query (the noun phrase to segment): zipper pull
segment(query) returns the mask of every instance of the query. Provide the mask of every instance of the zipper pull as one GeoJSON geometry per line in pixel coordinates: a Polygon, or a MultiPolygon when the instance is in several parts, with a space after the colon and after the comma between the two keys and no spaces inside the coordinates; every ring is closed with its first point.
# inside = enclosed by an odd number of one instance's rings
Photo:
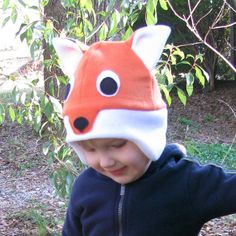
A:
{"type": "Polygon", "coordinates": [[[121,185],[120,194],[120,196],[124,196],[125,194],[125,185],[121,185]]]}
{"type": "Polygon", "coordinates": [[[122,228],[123,227],[122,224],[122,218],[123,206],[125,191],[125,185],[121,185],[120,192],[120,198],[118,206],[118,218],[119,230],[119,234],[117,235],[121,236],[123,235],[122,228]]]}

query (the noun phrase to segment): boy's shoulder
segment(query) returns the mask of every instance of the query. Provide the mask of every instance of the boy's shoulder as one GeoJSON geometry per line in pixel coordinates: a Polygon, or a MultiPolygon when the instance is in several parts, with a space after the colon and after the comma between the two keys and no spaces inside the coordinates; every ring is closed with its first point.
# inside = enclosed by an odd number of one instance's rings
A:
{"type": "Polygon", "coordinates": [[[185,147],[183,145],[176,143],[170,143],[172,144],[167,144],[160,157],[156,162],[156,166],[157,166],[162,169],[163,168],[174,167],[172,168],[176,167],[186,161],[191,161],[187,156],[187,152],[185,147]]]}
{"type": "Polygon", "coordinates": [[[179,173],[179,175],[197,176],[202,175],[205,173],[209,173],[210,172],[213,174],[219,172],[227,172],[220,166],[218,166],[214,164],[209,163],[207,164],[201,164],[197,158],[188,156],[185,147],[179,144],[175,143],[171,144],[167,144],[159,160],[156,161],[156,168],[160,170],[167,171],[174,171],[179,173]]]}

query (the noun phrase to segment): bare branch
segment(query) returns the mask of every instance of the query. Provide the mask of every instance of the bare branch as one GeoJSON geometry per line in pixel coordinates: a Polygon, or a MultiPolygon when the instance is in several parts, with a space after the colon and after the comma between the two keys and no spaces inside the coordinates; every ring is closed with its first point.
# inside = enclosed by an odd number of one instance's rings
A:
{"type": "Polygon", "coordinates": [[[218,50],[213,47],[207,42],[205,40],[203,41],[205,45],[215,53],[229,66],[234,72],[235,73],[236,73],[236,69],[233,64],[222,55],[218,50]]]}
{"type": "Polygon", "coordinates": [[[177,45],[175,46],[179,48],[184,47],[192,46],[199,45],[203,44],[203,42],[192,42],[194,43],[189,43],[177,45]]]}
{"type": "MultiPolygon", "coordinates": [[[[213,27],[210,27],[204,38],[200,35],[196,28],[196,25],[190,25],[188,20],[192,17],[192,22],[194,22],[192,12],[190,2],[188,1],[189,4],[190,14],[187,18],[185,17],[180,16],[175,10],[171,3],[170,4],[170,0],[167,0],[167,3],[174,14],[180,19],[184,22],[185,22],[188,29],[193,32],[193,33],[197,39],[212,51],[218,56],[236,73],[236,69],[232,63],[214,47],[210,44],[208,43],[206,39],[210,32],[213,27]]],[[[226,3],[226,1],[224,1],[224,3],[222,7],[217,16],[218,17],[222,16],[222,10],[226,3]]],[[[220,20],[217,17],[216,19],[213,23],[213,25],[220,20]]],[[[200,1],[201,0],[199,0],[197,4],[195,5],[194,10],[196,9],[198,3],[199,5],[200,1]]]]}
{"type": "Polygon", "coordinates": [[[225,1],[221,8],[219,12],[215,18],[215,20],[212,24],[212,27],[211,28],[215,27],[213,26],[215,25],[219,22],[222,17],[224,8],[225,8],[225,1]]]}
{"type": "MultiPolygon", "coordinates": [[[[223,164],[228,155],[233,147],[234,144],[236,140],[236,133],[235,133],[234,137],[230,146],[227,152],[223,158],[221,165],[222,164],[223,164]]],[[[236,113],[232,107],[227,103],[224,101],[220,99],[218,101],[222,103],[228,107],[229,107],[229,108],[234,116],[235,120],[236,118],[236,113]]]]}
{"type": "Polygon", "coordinates": [[[197,8],[201,1],[202,0],[199,0],[196,4],[193,9],[191,9],[191,5],[190,0],[188,0],[188,4],[190,12],[190,14],[187,20],[191,17],[192,17],[192,16],[194,12],[197,8]]]}
{"type": "Polygon", "coordinates": [[[227,103],[221,99],[218,99],[218,101],[226,105],[231,111],[234,116],[235,120],[236,118],[236,113],[232,107],[227,103]]]}
{"type": "Polygon", "coordinates": [[[212,28],[213,30],[218,29],[226,28],[231,27],[235,25],[236,25],[236,22],[234,22],[226,25],[216,26],[212,28]]]}
{"type": "Polygon", "coordinates": [[[197,26],[200,22],[201,21],[206,17],[212,12],[212,9],[210,9],[207,13],[200,18],[196,23],[197,26]]]}
{"type": "Polygon", "coordinates": [[[180,19],[183,21],[187,20],[186,19],[185,16],[180,16],[175,10],[169,0],[167,0],[167,3],[174,14],[175,15],[180,19]]]}
{"type": "Polygon", "coordinates": [[[191,8],[191,4],[190,0],[188,0],[188,1],[189,15],[187,19],[187,20],[191,19],[191,23],[192,27],[194,26],[193,13],[192,9],[191,8]]]}
{"type": "Polygon", "coordinates": [[[235,7],[230,5],[226,0],[224,0],[224,2],[229,8],[231,10],[235,13],[236,13],[236,11],[235,7]]]}

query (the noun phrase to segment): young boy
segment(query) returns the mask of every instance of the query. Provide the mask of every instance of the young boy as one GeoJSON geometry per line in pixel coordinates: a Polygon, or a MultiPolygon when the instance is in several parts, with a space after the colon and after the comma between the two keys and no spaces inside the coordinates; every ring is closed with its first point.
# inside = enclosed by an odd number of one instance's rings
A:
{"type": "Polygon", "coordinates": [[[76,43],[66,39],[54,39],[54,46],[60,59],[62,70],[72,79],[67,87],[67,93],[64,108],[64,122],[67,132],[67,141],[74,149],[83,163],[89,166],[76,179],[71,197],[62,235],[77,236],[191,236],[198,235],[203,224],[211,219],[228,214],[236,213],[236,174],[226,173],[219,167],[211,165],[202,166],[197,163],[186,159],[184,148],[176,144],[166,145],[167,109],[155,80],[151,72],[158,61],[170,32],[168,27],[159,25],[142,28],[138,30],[127,40],[123,42],[98,42],[89,47],[80,43],[76,43]]]}

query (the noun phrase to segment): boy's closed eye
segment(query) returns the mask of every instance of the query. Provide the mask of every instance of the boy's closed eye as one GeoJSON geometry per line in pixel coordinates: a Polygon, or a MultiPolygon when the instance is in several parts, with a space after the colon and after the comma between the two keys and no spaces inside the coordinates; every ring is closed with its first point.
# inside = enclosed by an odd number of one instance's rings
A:
{"type": "Polygon", "coordinates": [[[127,140],[121,139],[110,139],[98,139],[94,140],[91,140],[78,142],[82,149],[83,149],[88,152],[94,152],[100,149],[108,149],[113,148],[118,149],[123,147],[127,144],[127,140]]]}
{"type": "Polygon", "coordinates": [[[96,150],[96,148],[92,146],[92,145],[86,142],[79,142],[79,146],[83,149],[88,152],[95,152],[96,150]]]}
{"type": "Polygon", "coordinates": [[[122,141],[117,141],[111,145],[112,147],[116,148],[120,148],[124,147],[127,143],[127,140],[120,140],[122,141]]]}

